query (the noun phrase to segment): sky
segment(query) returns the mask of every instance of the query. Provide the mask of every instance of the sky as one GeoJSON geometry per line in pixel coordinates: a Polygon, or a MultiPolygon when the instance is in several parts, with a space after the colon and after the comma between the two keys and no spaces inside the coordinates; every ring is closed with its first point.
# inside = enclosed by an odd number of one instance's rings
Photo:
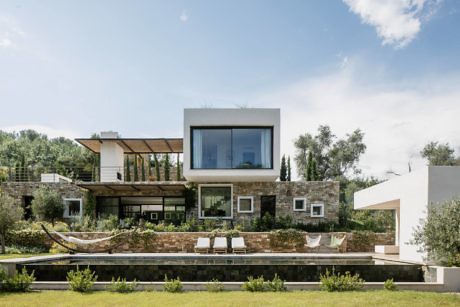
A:
{"type": "Polygon", "coordinates": [[[460,0],[350,0],[306,1],[301,0],[163,1],[64,0],[18,1],[0,1],[0,129],[10,131],[32,128],[51,136],[88,137],[95,132],[113,130],[125,137],[182,137],[183,108],[218,107],[268,107],[281,109],[281,153],[295,156],[294,139],[302,133],[315,134],[319,125],[329,125],[337,137],[341,138],[358,128],[364,132],[367,149],[359,163],[364,175],[385,178],[394,172],[402,174],[425,165],[419,154],[424,145],[430,141],[448,142],[460,155],[460,0]]]}

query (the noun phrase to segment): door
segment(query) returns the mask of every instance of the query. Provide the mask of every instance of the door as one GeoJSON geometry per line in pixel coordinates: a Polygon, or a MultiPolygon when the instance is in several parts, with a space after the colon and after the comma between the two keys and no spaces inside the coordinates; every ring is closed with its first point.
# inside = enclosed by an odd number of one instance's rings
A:
{"type": "Polygon", "coordinates": [[[262,217],[267,213],[274,217],[276,216],[276,196],[272,195],[268,196],[261,196],[261,217],[262,217]]]}

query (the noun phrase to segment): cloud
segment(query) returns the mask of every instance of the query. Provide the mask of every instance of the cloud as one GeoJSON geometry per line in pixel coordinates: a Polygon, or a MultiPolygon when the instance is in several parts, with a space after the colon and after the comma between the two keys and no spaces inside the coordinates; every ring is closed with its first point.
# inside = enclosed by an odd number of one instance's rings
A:
{"type": "Polygon", "coordinates": [[[183,11],[181,15],[179,16],[179,20],[182,22],[187,22],[188,20],[188,16],[186,12],[187,11],[183,11]]]}
{"type": "Polygon", "coordinates": [[[15,42],[21,38],[25,36],[25,33],[14,19],[10,18],[11,17],[0,16],[0,48],[5,48],[3,49],[15,47],[15,42]]]}
{"type": "Polygon", "coordinates": [[[346,67],[323,75],[305,79],[280,89],[273,90],[256,97],[253,101],[256,105],[281,108],[282,117],[281,146],[282,153],[290,154],[292,158],[296,152],[292,141],[301,134],[308,133],[316,134],[319,125],[329,124],[337,137],[343,137],[359,127],[365,134],[366,153],[362,157],[360,165],[365,175],[373,175],[383,178],[387,176],[387,171],[392,170],[398,173],[407,173],[409,162],[413,170],[424,166],[426,162],[420,157],[419,152],[426,143],[433,140],[450,143],[459,153],[460,137],[458,130],[458,114],[460,114],[460,88],[455,85],[460,83],[460,74],[455,76],[436,76],[414,79],[403,85],[372,80],[372,74],[364,68],[357,67],[352,59],[346,67]],[[362,80],[362,75],[366,76],[366,80],[362,80]]]}
{"type": "Polygon", "coordinates": [[[398,48],[402,48],[408,45],[416,36],[420,32],[422,23],[432,16],[441,2],[441,0],[343,0],[343,2],[349,6],[350,11],[360,16],[362,22],[375,27],[377,32],[378,36],[382,38],[384,45],[393,45],[398,48]]]}

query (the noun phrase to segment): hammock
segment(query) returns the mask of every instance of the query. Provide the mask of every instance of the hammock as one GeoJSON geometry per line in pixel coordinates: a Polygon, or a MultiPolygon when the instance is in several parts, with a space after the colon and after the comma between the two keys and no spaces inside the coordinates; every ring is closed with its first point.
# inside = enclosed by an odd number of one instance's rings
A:
{"type": "MultiPolygon", "coordinates": [[[[85,240],[77,238],[70,236],[66,236],[55,231],[53,232],[64,241],[78,245],[88,245],[96,243],[110,240],[124,233],[120,233],[113,235],[109,237],[102,238],[90,240],[85,240]]],[[[109,247],[103,250],[95,251],[83,250],[78,248],[74,248],[70,247],[63,243],[62,243],[54,237],[52,235],[46,228],[42,223],[41,227],[50,238],[52,240],[61,246],[72,252],[95,253],[107,252],[111,253],[113,249],[124,243],[123,241],[118,242],[118,244],[109,247]]]]}

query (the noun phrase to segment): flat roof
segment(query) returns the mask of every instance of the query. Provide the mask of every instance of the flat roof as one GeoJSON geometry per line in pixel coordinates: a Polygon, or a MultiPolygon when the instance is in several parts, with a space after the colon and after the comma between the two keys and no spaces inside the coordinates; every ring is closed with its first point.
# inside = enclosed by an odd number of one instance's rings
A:
{"type": "Polygon", "coordinates": [[[105,142],[113,142],[121,146],[126,154],[139,154],[158,153],[162,154],[167,153],[183,153],[183,138],[96,138],[98,139],[90,138],[78,138],[74,140],[95,153],[100,153],[101,149],[101,144],[105,142]]]}
{"type": "Polygon", "coordinates": [[[155,182],[80,182],[76,183],[77,186],[96,192],[118,191],[123,192],[129,191],[133,192],[148,191],[157,191],[161,192],[168,191],[181,191],[185,190],[186,182],[180,181],[157,181],[155,182]]]}

